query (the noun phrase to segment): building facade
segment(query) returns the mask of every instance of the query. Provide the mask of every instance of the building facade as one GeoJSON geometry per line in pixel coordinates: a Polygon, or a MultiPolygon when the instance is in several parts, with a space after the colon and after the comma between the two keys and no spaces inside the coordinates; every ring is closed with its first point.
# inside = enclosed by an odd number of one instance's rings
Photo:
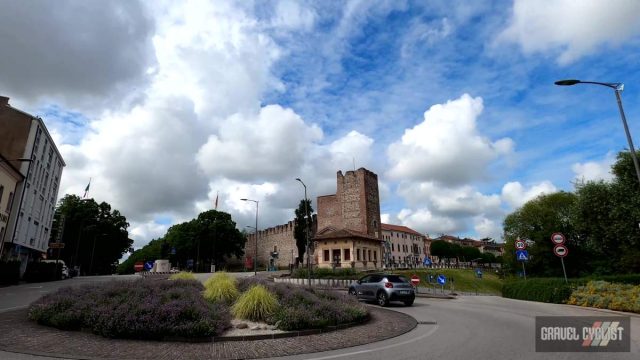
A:
{"type": "Polygon", "coordinates": [[[9,220],[11,213],[11,209],[16,190],[17,185],[22,181],[24,177],[16,167],[10,161],[0,154],[0,253],[2,253],[2,249],[7,228],[9,224],[9,220]]]}
{"type": "MultiPolygon", "coordinates": [[[[311,233],[315,235],[311,239],[313,246],[311,259],[313,266],[328,268],[335,267],[380,268],[383,263],[382,238],[377,174],[362,168],[355,171],[348,171],[343,175],[341,171],[337,171],[337,180],[336,194],[317,197],[317,214],[313,217],[311,233]]],[[[295,263],[298,252],[294,236],[294,220],[286,224],[280,225],[259,231],[256,251],[256,234],[248,234],[245,246],[245,262],[249,268],[253,257],[256,253],[259,266],[269,265],[282,266],[295,263]]]]}
{"type": "Polygon", "coordinates": [[[8,159],[31,159],[14,165],[24,177],[23,181],[19,182],[16,187],[4,239],[2,258],[14,258],[22,261],[22,272],[26,268],[27,262],[31,259],[38,258],[47,251],[54,211],[58,194],[61,176],[65,163],[48,131],[42,119],[33,116],[10,106],[8,97],[0,97],[0,154],[8,159]]]}
{"type": "Polygon", "coordinates": [[[384,246],[385,254],[384,258],[385,262],[385,267],[398,268],[396,267],[409,268],[416,267],[421,265],[427,253],[425,246],[426,237],[418,232],[405,226],[386,224],[382,224],[382,234],[384,242],[384,246]]]}

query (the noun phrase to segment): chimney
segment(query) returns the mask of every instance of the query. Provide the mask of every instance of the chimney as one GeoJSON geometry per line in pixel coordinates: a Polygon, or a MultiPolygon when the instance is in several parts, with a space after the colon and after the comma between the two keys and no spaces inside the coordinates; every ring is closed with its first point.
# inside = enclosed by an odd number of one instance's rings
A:
{"type": "Polygon", "coordinates": [[[9,104],[9,97],[1,96],[0,97],[0,106],[8,106],[9,104]]]}

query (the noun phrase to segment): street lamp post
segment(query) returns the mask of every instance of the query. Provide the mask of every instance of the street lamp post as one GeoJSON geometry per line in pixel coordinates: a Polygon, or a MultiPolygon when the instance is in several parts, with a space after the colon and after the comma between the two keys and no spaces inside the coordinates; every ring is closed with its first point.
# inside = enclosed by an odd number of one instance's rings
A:
{"type": "Polygon", "coordinates": [[[305,222],[306,230],[305,234],[306,240],[307,265],[308,285],[310,288],[311,284],[311,278],[310,273],[311,275],[310,255],[309,232],[309,213],[308,206],[307,189],[306,185],[299,177],[295,179],[302,184],[304,188],[305,210],[305,222]]]}
{"type": "Polygon", "coordinates": [[[258,211],[259,201],[250,199],[243,198],[242,201],[247,201],[254,202],[256,205],[255,229],[255,237],[254,258],[254,276],[258,275],[257,274],[257,246],[259,234],[258,227],[258,211]]]}
{"type": "Polygon", "coordinates": [[[624,83],[608,83],[588,81],[584,81],[572,79],[567,80],[560,80],[555,82],[556,85],[563,86],[570,86],[578,84],[592,84],[604,86],[613,89],[616,96],[618,106],[629,147],[629,148],[636,172],[637,177],[640,184],[640,167],[630,133],[627,123],[625,114],[623,108],[622,102],[620,94],[624,88],[624,83]]]}

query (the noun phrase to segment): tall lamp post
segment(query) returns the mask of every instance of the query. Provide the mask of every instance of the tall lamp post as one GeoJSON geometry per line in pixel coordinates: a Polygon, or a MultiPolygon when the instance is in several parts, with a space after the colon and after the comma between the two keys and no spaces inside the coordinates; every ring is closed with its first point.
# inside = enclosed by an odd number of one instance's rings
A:
{"type": "Polygon", "coordinates": [[[621,117],[629,147],[629,148],[636,172],[637,177],[640,184],[640,167],[632,140],[627,123],[625,114],[623,108],[622,102],[620,94],[624,88],[624,83],[609,83],[588,81],[584,81],[573,79],[569,79],[567,80],[560,80],[555,82],[555,85],[564,86],[570,86],[578,84],[593,84],[608,87],[614,90],[621,117]]]}
{"type": "Polygon", "coordinates": [[[308,285],[310,288],[311,284],[311,278],[310,273],[311,275],[310,255],[309,232],[309,213],[308,206],[307,189],[306,185],[299,177],[295,179],[300,182],[304,186],[305,209],[305,220],[306,230],[305,234],[306,240],[307,265],[308,285]]]}
{"type": "Polygon", "coordinates": [[[259,234],[258,229],[258,211],[259,201],[250,199],[243,198],[242,201],[247,201],[254,202],[256,205],[255,229],[255,237],[254,258],[254,276],[258,275],[257,274],[257,246],[259,234]]]}

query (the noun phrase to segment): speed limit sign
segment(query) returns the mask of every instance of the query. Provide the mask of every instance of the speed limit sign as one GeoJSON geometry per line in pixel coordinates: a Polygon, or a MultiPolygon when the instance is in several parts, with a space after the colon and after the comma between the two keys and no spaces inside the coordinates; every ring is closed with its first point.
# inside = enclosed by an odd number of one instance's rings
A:
{"type": "Polygon", "coordinates": [[[564,244],[566,239],[565,240],[565,236],[561,233],[553,233],[551,237],[552,242],[557,245],[562,244],[564,244]]]}
{"type": "Polygon", "coordinates": [[[527,246],[525,241],[519,239],[515,241],[515,248],[518,250],[522,250],[526,249],[527,246]]]}

